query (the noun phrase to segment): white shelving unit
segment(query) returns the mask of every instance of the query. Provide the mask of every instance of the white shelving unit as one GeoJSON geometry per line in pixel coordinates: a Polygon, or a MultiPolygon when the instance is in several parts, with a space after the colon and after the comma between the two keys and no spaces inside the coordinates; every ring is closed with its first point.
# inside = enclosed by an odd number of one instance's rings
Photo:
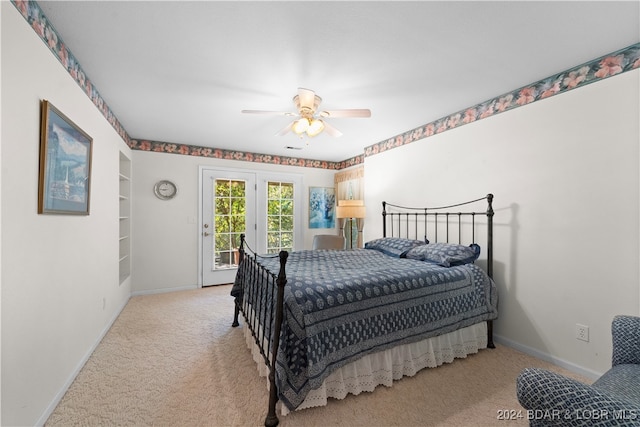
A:
{"type": "Polygon", "coordinates": [[[131,274],[131,240],[130,236],[131,230],[131,160],[121,152],[119,164],[119,279],[121,285],[131,274]]]}

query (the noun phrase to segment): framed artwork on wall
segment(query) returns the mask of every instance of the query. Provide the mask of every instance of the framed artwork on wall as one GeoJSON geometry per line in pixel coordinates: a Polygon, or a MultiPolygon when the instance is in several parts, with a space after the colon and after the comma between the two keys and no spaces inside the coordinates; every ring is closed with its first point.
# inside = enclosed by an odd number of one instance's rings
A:
{"type": "Polygon", "coordinates": [[[331,187],[310,187],[309,194],[309,228],[335,228],[335,190],[331,187]]]}
{"type": "Polygon", "coordinates": [[[92,148],[92,138],[50,103],[46,100],[41,100],[41,123],[38,207],[38,214],[56,214],[89,215],[92,148]]]}

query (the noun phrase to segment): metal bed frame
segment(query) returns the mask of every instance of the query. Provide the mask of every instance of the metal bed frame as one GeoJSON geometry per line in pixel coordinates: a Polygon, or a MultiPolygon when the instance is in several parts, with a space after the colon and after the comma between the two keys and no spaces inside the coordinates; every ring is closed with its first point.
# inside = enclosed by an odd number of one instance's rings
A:
{"type": "MultiPolygon", "coordinates": [[[[237,279],[241,280],[243,296],[235,297],[233,327],[239,326],[238,316],[241,312],[269,371],[269,400],[265,426],[270,427],[276,426],[279,421],[276,413],[277,393],[275,378],[276,363],[283,313],[284,288],[287,283],[285,268],[289,252],[283,251],[270,257],[279,256],[279,270],[277,274],[267,269],[260,263],[260,259],[265,257],[257,254],[249,248],[243,233],[239,250],[240,256],[237,279]],[[273,324],[273,338],[265,336],[263,324],[273,324]]],[[[487,250],[487,275],[493,278],[493,194],[487,196],[467,202],[439,207],[413,208],[382,202],[383,237],[423,238],[428,242],[431,236],[434,242],[448,242],[457,236],[457,243],[461,243],[463,234],[469,227],[471,231],[471,243],[475,243],[476,217],[486,217],[487,241],[485,246],[487,250]],[[479,202],[484,200],[488,203],[485,212],[451,210],[479,202]],[[444,239],[438,240],[438,232],[445,235],[444,239]]],[[[493,321],[487,321],[488,347],[495,348],[493,341],[493,321]]]]}

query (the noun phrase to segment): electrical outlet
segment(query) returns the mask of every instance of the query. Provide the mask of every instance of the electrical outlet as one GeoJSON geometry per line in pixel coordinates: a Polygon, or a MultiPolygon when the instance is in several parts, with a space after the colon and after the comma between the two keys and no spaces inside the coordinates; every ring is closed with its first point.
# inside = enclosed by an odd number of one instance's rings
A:
{"type": "Polygon", "coordinates": [[[576,339],[581,340],[587,342],[589,342],[589,327],[585,325],[580,324],[576,324],[576,339]]]}

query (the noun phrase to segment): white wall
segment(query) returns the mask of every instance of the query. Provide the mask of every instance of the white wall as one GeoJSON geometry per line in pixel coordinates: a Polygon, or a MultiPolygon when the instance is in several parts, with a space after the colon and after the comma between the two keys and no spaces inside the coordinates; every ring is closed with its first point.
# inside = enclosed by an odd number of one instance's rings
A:
{"type": "Polygon", "coordinates": [[[33,425],[44,422],[78,370],[127,301],[131,292],[130,283],[118,284],[118,172],[119,150],[130,151],[121,139],[11,3],[2,1],[0,5],[2,76],[1,178],[2,210],[1,214],[2,274],[1,306],[2,338],[1,374],[2,382],[2,425],[33,425]],[[37,215],[40,111],[40,100],[46,98],[93,138],[90,216],[37,215]]]}
{"type": "MultiPolygon", "coordinates": [[[[440,205],[469,200],[494,192],[496,281],[499,287],[499,318],[495,323],[495,333],[501,341],[592,376],[610,368],[611,354],[610,322],[615,313],[639,314],[639,172],[640,70],[635,70],[401,147],[365,159],[365,199],[368,206],[379,206],[382,200],[411,206],[440,205]],[[590,326],[590,342],[586,343],[575,339],[576,322],[590,326]]],[[[370,211],[365,232],[365,239],[381,236],[381,219],[370,211]]]]}
{"type": "Polygon", "coordinates": [[[308,186],[333,187],[335,171],[328,170],[214,159],[172,154],[138,151],[133,151],[133,177],[132,181],[133,195],[133,294],[160,292],[183,288],[196,287],[198,283],[198,213],[199,166],[246,169],[253,172],[258,171],[299,174],[303,176],[303,200],[304,248],[310,248],[314,234],[338,233],[338,229],[308,229],[308,186]],[[179,191],[177,196],[169,201],[161,201],[153,195],[153,185],[160,179],[169,179],[177,184],[179,191]]]}

